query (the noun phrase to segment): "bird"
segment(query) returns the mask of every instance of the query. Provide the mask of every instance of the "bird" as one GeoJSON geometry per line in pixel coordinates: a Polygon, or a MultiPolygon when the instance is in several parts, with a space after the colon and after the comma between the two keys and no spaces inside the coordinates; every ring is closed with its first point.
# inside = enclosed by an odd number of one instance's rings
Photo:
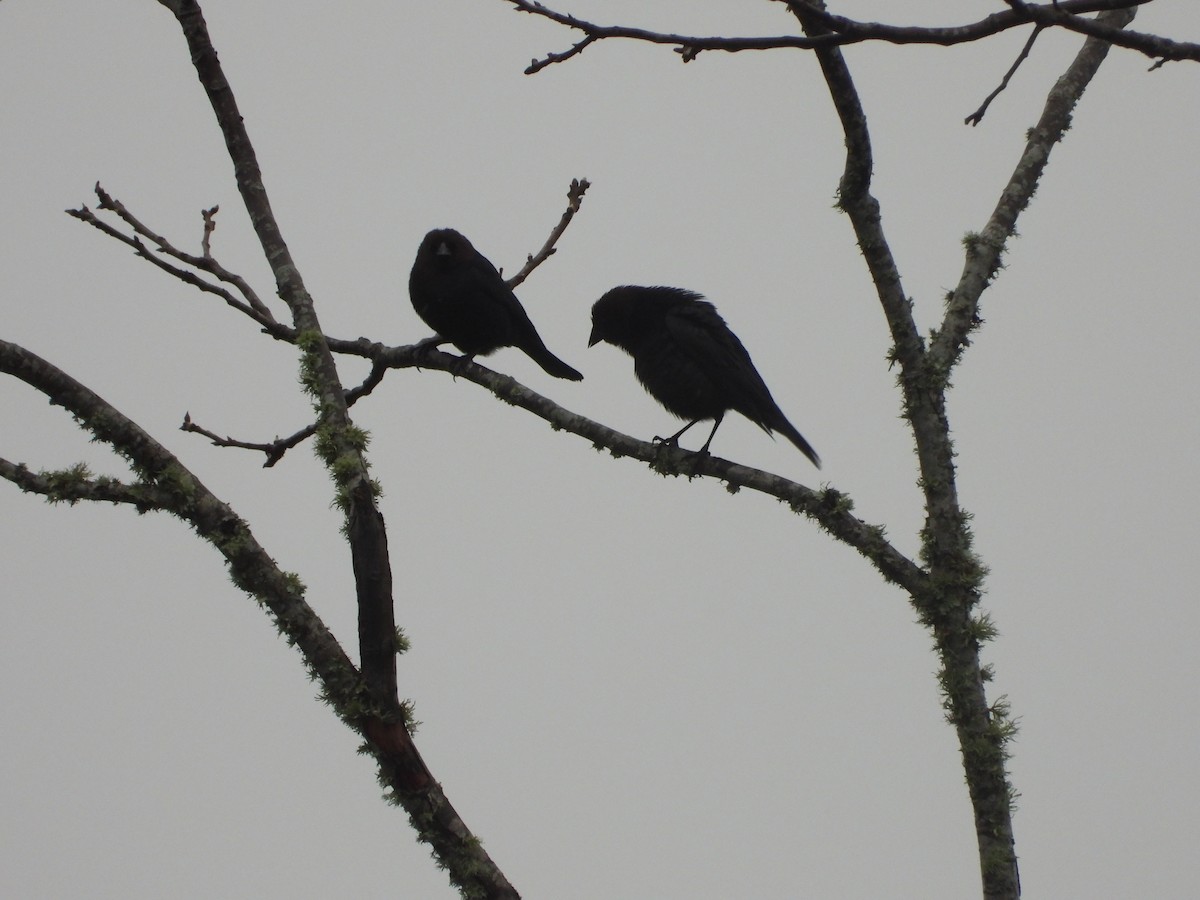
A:
{"type": "Polygon", "coordinates": [[[787,437],[818,469],[822,464],[815,450],[782,413],[743,345],[712,305],[701,294],[677,287],[624,285],[609,290],[593,306],[589,347],[604,341],[625,350],[633,359],[635,375],[648,392],[669,412],[689,423],[669,438],[654,437],[656,441],[677,447],[679,438],[698,421],[713,419],[714,425],[699,454],[705,455],[727,411],[736,410],[770,435],[777,431],[787,437]]]}
{"type": "Polygon", "coordinates": [[[550,375],[575,381],[583,380],[582,374],[549,351],[517,298],[492,263],[477,250],[466,237],[454,229],[443,228],[429,231],[419,246],[409,279],[409,294],[414,309],[423,321],[437,332],[437,337],[420,342],[423,347],[451,342],[470,360],[477,355],[486,356],[503,347],[513,346],[523,351],[550,375]]]}

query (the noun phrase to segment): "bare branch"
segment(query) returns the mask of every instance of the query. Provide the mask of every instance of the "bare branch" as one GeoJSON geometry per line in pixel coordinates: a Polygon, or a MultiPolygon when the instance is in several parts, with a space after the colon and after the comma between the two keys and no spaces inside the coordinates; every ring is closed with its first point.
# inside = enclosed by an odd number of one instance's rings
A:
{"type": "Polygon", "coordinates": [[[505,281],[510,288],[516,288],[540,265],[556,252],[556,244],[580,208],[584,194],[591,185],[586,179],[573,179],[568,190],[568,205],[557,224],[540,250],[535,254],[529,256],[524,266],[513,276],[505,281]]]}
{"type": "Polygon", "coordinates": [[[703,36],[661,32],[627,26],[603,25],[554,10],[535,0],[504,0],[520,12],[542,17],[584,34],[585,38],[565,52],[548,54],[543,60],[534,60],[524,72],[532,74],[578,55],[594,40],[623,39],[674,46],[686,63],[705,50],[736,52],[747,50],[791,49],[816,50],[875,40],[900,45],[925,44],[948,46],[981,40],[1007,30],[1032,23],[1046,27],[1060,27],[1108,40],[1156,59],[1200,61],[1200,44],[1171,41],[1154,35],[1126,33],[1106,28],[1081,14],[1133,8],[1152,0],[1058,0],[1044,5],[1006,0],[1009,8],[964,25],[921,27],[859,21],[828,13],[820,3],[785,0],[788,9],[822,31],[810,31],[803,36],[791,35],[748,37],[703,36]]]}
{"type": "MultiPolygon", "coordinates": [[[[871,276],[893,340],[892,357],[901,366],[903,382],[914,383],[924,363],[924,344],[913,316],[910,302],[904,290],[899,270],[883,229],[880,204],[871,192],[873,153],[866,115],[849,70],[840,51],[836,47],[819,50],[816,54],[845,134],[846,160],[838,191],[838,206],[848,217],[871,276]]],[[[800,22],[808,34],[823,35],[823,15],[810,21],[806,11],[800,22]]]]}
{"type": "Polygon", "coordinates": [[[224,268],[211,254],[211,235],[215,228],[215,216],[220,206],[216,206],[202,212],[204,226],[201,244],[202,256],[196,256],[179,250],[164,237],[152,231],[129,212],[125,205],[111,196],[96,182],[95,191],[100,201],[99,208],[112,211],[132,228],[136,234],[141,235],[155,244],[158,250],[186,264],[215,276],[221,281],[235,286],[256,314],[252,317],[266,325],[274,324],[276,319],[246,280],[224,268]]]}
{"type": "MultiPolygon", "coordinates": [[[[1126,30],[1113,25],[1111,20],[1102,15],[1095,18],[1087,18],[1076,15],[1066,15],[1067,2],[1049,6],[1029,6],[1031,19],[1039,24],[1057,26],[1128,49],[1134,50],[1157,61],[1150,69],[1155,70],[1169,61],[1200,61],[1200,44],[1192,42],[1179,42],[1161,36],[1126,30]]],[[[1112,4],[1110,10],[1114,13],[1127,9],[1132,12],[1134,7],[1151,0],[1140,0],[1140,3],[1112,4]]]]}
{"type": "Polygon", "coordinates": [[[211,248],[211,236],[216,226],[215,217],[219,210],[219,205],[214,205],[211,209],[201,211],[204,224],[202,239],[201,244],[203,257],[206,259],[212,259],[211,248]]]}
{"type": "MultiPolygon", "coordinates": [[[[1070,125],[1071,114],[1113,44],[1106,38],[1089,38],[1071,65],[1050,91],[1040,120],[1030,132],[1025,149],[988,222],[979,234],[967,236],[964,268],[958,283],[947,299],[946,315],[941,327],[934,335],[930,353],[932,366],[947,377],[968,343],[969,334],[978,324],[980,298],[1000,267],[1004,249],[1015,232],[1018,218],[1032,199],[1054,146],[1063,139],[1070,125]]],[[[1102,14],[1099,23],[1107,31],[1131,22],[1136,11],[1129,9],[1102,14]]]]}
{"type": "MultiPolygon", "coordinates": [[[[186,413],[179,430],[196,433],[208,438],[213,445],[251,450],[264,453],[267,457],[262,467],[272,467],[283,458],[286,452],[315,434],[318,427],[317,423],[310,424],[288,437],[266,443],[248,442],[221,436],[195,423],[191,418],[190,413],[186,413]]],[[[364,396],[370,394],[383,379],[389,367],[376,363],[364,383],[346,392],[347,407],[351,406],[364,396]]]]}
{"type": "MultiPolygon", "coordinates": [[[[1023,62],[1029,55],[1034,44],[1044,26],[1039,25],[1034,28],[1017,58],[1003,77],[999,86],[990,93],[977,110],[965,118],[964,123],[975,127],[981,121],[991,103],[999,94],[1005,90],[1014,74],[1023,62]]],[[[1010,0],[1011,3],[1017,0],[1010,0]]]]}
{"type": "Polygon", "coordinates": [[[528,67],[524,70],[524,74],[532,75],[551,65],[565,61],[581,53],[588,46],[599,38],[595,35],[587,35],[568,50],[560,53],[550,53],[542,60],[533,59],[528,67]]]}
{"type": "Polygon", "coordinates": [[[112,198],[97,184],[96,191],[101,200],[100,209],[113,211],[134,230],[134,236],[127,235],[103,221],[86,206],[67,210],[67,214],[87,223],[112,238],[132,247],[138,256],[178,279],[203,291],[221,297],[227,304],[260,324],[270,333],[275,333],[282,327],[243,278],[225,269],[211,257],[196,257],[178,250],[162,237],[149,230],[128,212],[122,204],[112,198]],[[240,300],[227,290],[204,279],[192,272],[170,264],[147,248],[141,237],[153,242],[161,253],[214,275],[220,280],[235,286],[246,300],[240,300]]]}

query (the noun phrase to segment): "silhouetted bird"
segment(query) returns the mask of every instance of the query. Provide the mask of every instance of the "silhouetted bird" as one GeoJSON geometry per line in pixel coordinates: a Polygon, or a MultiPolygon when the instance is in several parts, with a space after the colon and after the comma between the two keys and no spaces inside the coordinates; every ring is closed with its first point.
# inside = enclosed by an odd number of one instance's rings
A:
{"type": "Polygon", "coordinates": [[[768,433],[781,432],[819,468],[821,463],[815,451],[782,413],[741,342],[718,314],[714,306],[697,293],[673,287],[620,286],[609,291],[593,305],[589,347],[603,340],[627,351],[633,357],[636,376],[649,393],[674,415],[691,421],[671,438],[655,438],[676,446],[680,436],[700,420],[714,419],[714,426],[700,453],[705,454],[727,410],[736,410],[768,433]]]}
{"type": "Polygon", "coordinates": [[[546,347],[519,301],[497,270],[463,235],[451,228],[429,231],[420,245],[409,279],[409,293],[414,308],[423,321],[437,332],[438,338],[431,343],[452,343],[469,359],[477,355],[487,356],[501,347],[514,346],[522,350],[548,373],[556,377],[579,381],[584,376],[552,354],[546,347]]]}

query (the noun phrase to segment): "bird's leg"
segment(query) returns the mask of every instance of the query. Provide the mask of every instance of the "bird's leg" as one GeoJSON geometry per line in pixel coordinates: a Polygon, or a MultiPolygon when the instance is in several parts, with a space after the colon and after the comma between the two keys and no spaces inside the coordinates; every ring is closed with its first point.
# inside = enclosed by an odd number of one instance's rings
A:
{"type": "Polygon", "coordinates": [[[698,452],[698,455],[703,456],[708,454],[709,448],[717,429],[723,420],[724,413],[716,415],[713,427],[708,438],[702,447],[698,452]]]}
{"type": "Polygon", "coordinates": [[[669,437],[654,436],[653,442],[667,445],[677,447],[679,438],[701,419],[697,419],[690,422],[677,432],[669,437]]]}

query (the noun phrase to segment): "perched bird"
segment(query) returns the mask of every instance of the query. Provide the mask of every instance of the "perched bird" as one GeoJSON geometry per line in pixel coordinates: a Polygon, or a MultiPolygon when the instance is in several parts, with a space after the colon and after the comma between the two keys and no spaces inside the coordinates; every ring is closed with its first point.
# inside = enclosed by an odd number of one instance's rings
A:
{"type": "Polygon", "coordinates": [[[451,342],[469,359],[477,355],[487,356],[501,347],[514,346],[522,350],[548,373],[556,377],[578,381],[584,376],[547,349],[519,301],[497,270],[463,235],[451,228],[429,231],[419,246],[409,281],[410,298],[414,308],[423,321],[438,333],[432,344],[451,342]]]}
{"type": "Polygon", "coordinates": [[[605,340],[632,355],[636,376],[649,393],[674,415],[690,422],[670,438],[655,438],[676,446],[680,436],[700,420],[714,419],[714,426],[700,453],[705,454],[727,410],[736,410],[768,433],[781,432],[819,468],[819,456],[780,410],[741,342],[718,314],[714,306],[692,291],[669,287],[620,286],[609,291],[593,305],[589,347],[605,340]]]}

